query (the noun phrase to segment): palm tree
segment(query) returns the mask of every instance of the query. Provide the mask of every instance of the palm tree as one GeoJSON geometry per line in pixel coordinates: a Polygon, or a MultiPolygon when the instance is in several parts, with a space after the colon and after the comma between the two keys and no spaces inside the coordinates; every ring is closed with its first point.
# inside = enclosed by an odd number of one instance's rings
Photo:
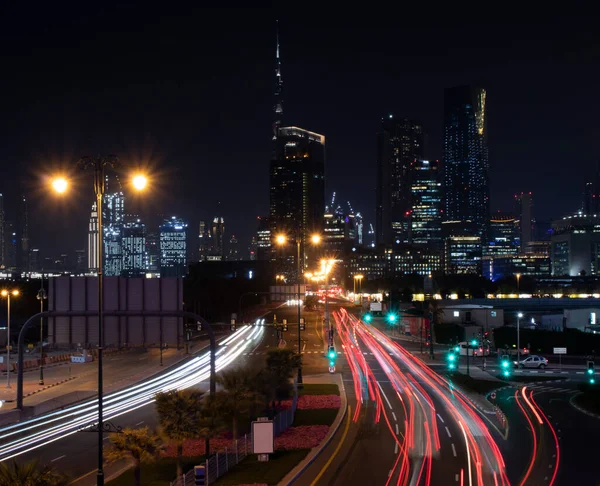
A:
{"type": "Polygon", "coordinates": [[[148,427],[136,429],[126,428],[120,433],[111,434],[110,438],[113,445],[106,453],[107,460],[116,460],[124,458],[129,458],[133,460],[134,464],[134,476],[136,486],[141,486],[141,464],[152,462],[156,457],[159,450],[158,439],[155,435],[151,434],[148,427]]]}
{"type": "Polygon", "coordinates": [[[15,460],[9,463],[4,462],[0,463],[0,486],[66,486],[69,482],[67,476],[57,472],[54,468],[48,465],[40,468],[38,461],[26,463],[19,463],[15,460]]]}
{"type": "Polygon", "coordinates": [[[258,372],[247,368],[234,368],[220,373],[217,377],[217,383],[223,387],[224,391],[217,392],[215,396],[216,406],[222,417],[229,420],[232,424],[232,429],[233,439],[236,440],[238,435],[238,426],[239,418],[243,415],[249,416],[258,406],[264,405],[264,397],[258,391],[258,372]]]}
{"type": "Polygon", "coordinates": [[[291,380],[294,375],[294,371],[300,367],[302,360],[301,356],[290,349],[273,349],[268,352],[266,360],[266,373],[270,390],[269,397],[272,400],[276,399],[280,401],[289,398],[292,387],[291,380]]]}
{"type": "Polygon", "coordinates": [[[168,441],[176,445],[177,451],[177,477],[182,476],[182,466],[183,444],[185,440],[197,437],[202,426],[202,406],[201,404],[202,392],[195,390],[188,389],[155,394],[156,408],[158,415],[160,430],[161,435],[168,441]]]}

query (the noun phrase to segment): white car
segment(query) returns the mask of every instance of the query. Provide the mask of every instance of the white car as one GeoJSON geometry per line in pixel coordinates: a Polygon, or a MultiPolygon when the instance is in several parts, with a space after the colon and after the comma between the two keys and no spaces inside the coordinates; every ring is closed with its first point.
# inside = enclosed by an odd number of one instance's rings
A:
{"type": "Polygon", "coordinates": [[[548,366],[548,360],[543,357],[535,355],[531,355],[526,358],[522,359],[520,362],[514,361],[514,365],[519,368],[537,368],[542,369],[548,366]]]}

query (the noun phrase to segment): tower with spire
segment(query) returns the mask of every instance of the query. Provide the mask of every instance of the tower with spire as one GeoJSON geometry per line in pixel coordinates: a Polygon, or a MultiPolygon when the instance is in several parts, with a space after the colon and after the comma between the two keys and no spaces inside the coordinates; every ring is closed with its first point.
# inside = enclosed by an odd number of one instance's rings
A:
{"type": "Polygon", "coordinates": [[[274,141],[277,139],[282,122],[283,112],[283,104],[282,93],[283,83],[281,73],[281,64],[280,53],[279,36],[278,21],[276,21],[276,60],[275,73],[276,77],[275,82],[274,98],[273,113],[273,123],[272,130],[273,128],[272,140],[274,141]]]}

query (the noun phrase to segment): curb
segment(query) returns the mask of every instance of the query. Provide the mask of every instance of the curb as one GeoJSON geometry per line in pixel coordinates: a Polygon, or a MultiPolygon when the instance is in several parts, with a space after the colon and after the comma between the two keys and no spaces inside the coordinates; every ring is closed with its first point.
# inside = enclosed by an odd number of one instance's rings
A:
{"type": "Polygon", "coordinates": [[[326,437],[319,446],[311,450],[304,460],[288,473],[277,485],[284,486],[293,484],[320,455],[329,444],[338,431],[346,415],[348,406],[346,393],[341,374],[339,372],[336,376],[338,382],[338,386],[340,390],[340,397],[342,398],[340,408],[335,421],[331,427],[326,437]]]}
{"type": "Polygon", "coordinates": [[[43,391],[57,386],[73,380],[79,377],[75,376],[74,376],[69,378],[68,378],[44,387],[29,393],[23,395],[23,398],[28,397],[35,394],[43,391]]]}
{"type": "Polygon", "coordinates": [[[569,400],[569,404],[575,408],[576,410],[589,416],[596,419],[600,419],[600,415],[596,414],[595,414],[584,409],[580,406],[575,404],[574,400],[580,393],[573,395],[569,400]]]}

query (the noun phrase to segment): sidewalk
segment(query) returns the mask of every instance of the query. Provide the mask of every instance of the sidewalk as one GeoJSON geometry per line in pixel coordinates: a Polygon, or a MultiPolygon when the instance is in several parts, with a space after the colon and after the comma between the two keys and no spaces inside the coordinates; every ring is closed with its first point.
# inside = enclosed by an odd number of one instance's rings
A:
{"type": "MultiPolygon", "coordinates": [[[[62,408],[68,405],[96,395],[97,391],[97,360],[87,363],[64,363],[44,368],[44,385],[39,385],[39,369],[24,372],[24,401],[25,409],[22,413],[16,410],[16,389],[17,373],[11,373],[11,388],[0,387],[0,399],[5,401],[0,411],[0,425],[5,425],[27,417],[38,415],[57,408],[62,408]]],[[[105,395],[144,380],[189,357],[183,349],[179,350],[171,348],[163,351],[163,366],[160,366],[160,349],[134,349],[106,356],[103,361],[104,385],[105,395]]],[[[201,349],[207,345],[209,341],[199,341],[194,344],[192,351],[201,349]]]]}

